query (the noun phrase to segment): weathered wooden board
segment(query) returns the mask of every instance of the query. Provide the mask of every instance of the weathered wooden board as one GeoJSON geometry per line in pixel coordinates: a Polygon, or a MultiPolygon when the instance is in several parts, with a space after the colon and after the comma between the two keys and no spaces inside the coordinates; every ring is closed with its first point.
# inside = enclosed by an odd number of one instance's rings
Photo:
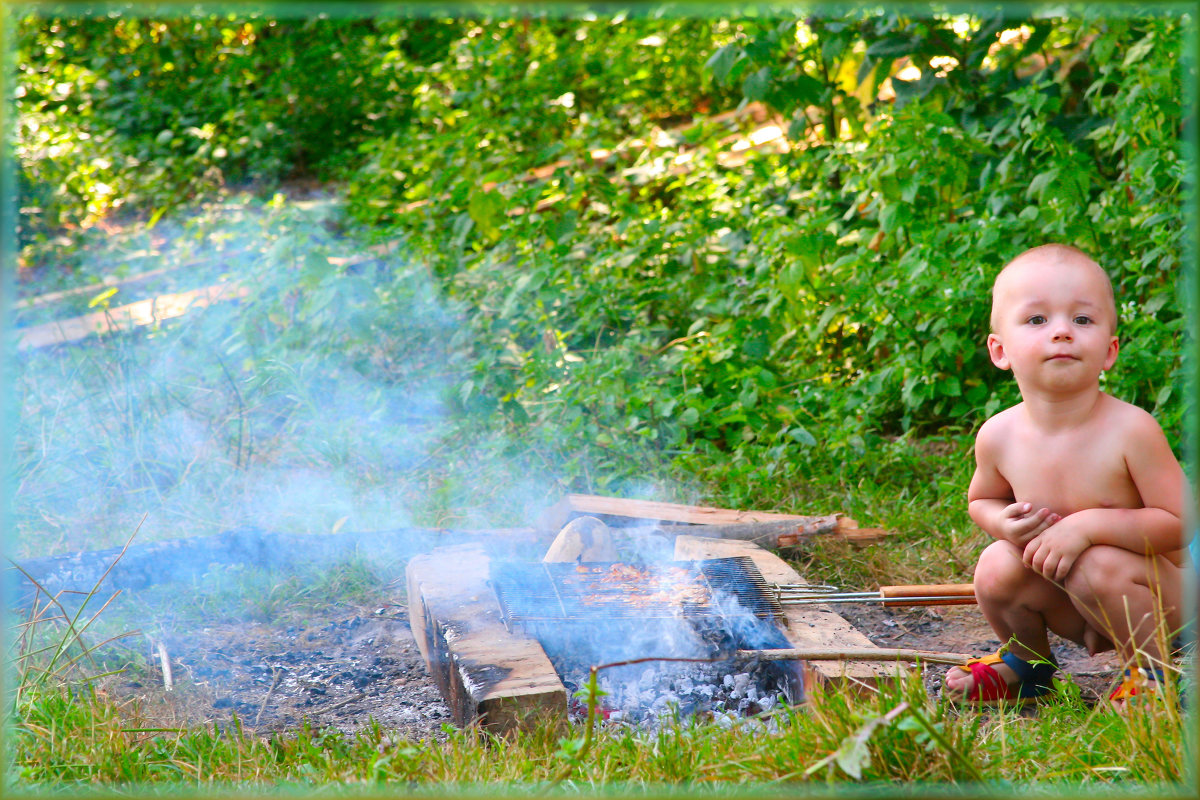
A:
{"type": "Polygon", "coordinates": [[[420,652],[452,712],[455,723],[460,726],[476,724],[499,733],[521,726],[530,718],[545,715],[566,719],[568,694],[540,644],[533,638],[509,632],[503,623],[495,596],[486,583],[490,558],[480,545],[462,545],[439,548],[411,559],[406,570],[410,624],[420,652]]]}
{"type": "MultiPolygon", "coordinates": [[[[818,647],[876,648],[871,641],[842,617],[824,605],[810,606],[783,606],[788,624],[785,635],[797,648],[818,647]]],[[[675,559],[692,560],[745,556],[752,558],[767,582],[792,584],[805,583],[799,573],[779,557],[749,542],[687,535],[679,535],[675,542],[675,559]]],[[[850,680],[871,685],[880,679],[902,674],[904,667],[899,664],[853,661],[813,661],[805,663],[806,681],[850,680]]]]}
{"type": "Polygon", "coordinates": [[[810,537],[826,535],[861,543],[875,540],[887,534],[885,530],[874,528],[860,528],[855,520],[840,514],[831,514],[815,516],[731,509],[590,495],[570,494],[543,512],[537,524],[544,531],[555,533],[571,520],[584,515],[597,517],[611,525],[627,525],[632,522],[657,523],[663,528],[705,526],[711,530],[692,530],[679,532],[718,538],[743,539],[753,541],[765,547],[777,548],[797,546],[810,537]]]}
{"type": "Polygon", "coordinates": [[[18,351],[76,342],[97,334],[126,331],[182,316],[190,310],[246,296],[250,291],[248,287],[223,284],[183,292],[168,294],[81,316],[20,329],[15,332],[18,351]]]}
{"type": "Polygon", "coordinates": [[[748,511],[590,495],[570,494],[543,513],[541,524],[556,532],[573,516],[581,514],[639,520],[714,525],[777,521],[791,521],[806,522],[814,517],[757,511],[748,511]]]}

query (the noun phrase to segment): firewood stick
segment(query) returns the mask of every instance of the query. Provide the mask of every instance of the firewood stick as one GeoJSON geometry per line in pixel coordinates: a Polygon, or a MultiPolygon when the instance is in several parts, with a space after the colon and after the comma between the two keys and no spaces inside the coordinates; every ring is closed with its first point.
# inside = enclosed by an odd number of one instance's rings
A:
{"type": "Polygon", "coordinates": [[[963,654],[891,648],[782,648],[780,649],[758,649],[738,650],[736,654],[738,658],[747,660],[756,659],[763,661],[795,660],[900,661],[923,661],[927,663],[950,664],[962,664],[971,656],[963,654]]]}

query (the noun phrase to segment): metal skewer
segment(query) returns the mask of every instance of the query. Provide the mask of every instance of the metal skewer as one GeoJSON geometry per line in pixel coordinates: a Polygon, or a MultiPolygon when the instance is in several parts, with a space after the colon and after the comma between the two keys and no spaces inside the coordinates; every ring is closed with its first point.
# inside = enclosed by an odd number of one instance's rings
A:
{"type": "Polygon", "coordinates": [[[781,584],[773,587],[777,599],[784,605],[804,605],[830,603],[881,603],[885,606],[930,605],[963,605],[976,603],[973,584],[907,585],[883,586],[877,591],[854,592],[830,591],[824,586],[789,584],[781,584]]]}

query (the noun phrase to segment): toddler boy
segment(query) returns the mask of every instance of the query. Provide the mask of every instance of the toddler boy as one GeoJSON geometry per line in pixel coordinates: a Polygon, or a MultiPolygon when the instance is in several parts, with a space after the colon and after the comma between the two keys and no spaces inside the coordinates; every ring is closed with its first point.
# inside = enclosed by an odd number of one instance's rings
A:
{"type": "Polygon", "coordinates": [[[975,440],[976,469],[968,489],[969,516],[996,541],[983,550],[973,583],[980,608],[1004,647],[997,653],[950,669],[945,680],[948,696],[977,702],[1028,701],[1049,690],[1055,667],[1047,630],[1087,647],[1092,654],[1115,647],[1129,669],[1113,700],[1156,689],[1167,654],[1160,651],[1159,611],[1171,633],[1180,629],[1186,541],[1183,531],[1184,476],[1158,423],[1146,412],[1100,391],[1099,374],[1113,366],[1119,349],[1113,288],[1101,266],[1074,247],[1052,244],[1030,249],[1009,263],[995,279],[988,350],[995,366],[1013,371],[1023,401],[985,421],[975,440]]]}

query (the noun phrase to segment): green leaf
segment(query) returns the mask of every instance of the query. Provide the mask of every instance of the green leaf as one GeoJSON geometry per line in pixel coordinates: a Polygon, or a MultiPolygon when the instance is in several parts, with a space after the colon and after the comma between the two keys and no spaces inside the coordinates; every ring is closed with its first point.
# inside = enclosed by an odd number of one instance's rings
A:
{"type": "Polygon", "coordinates": [[[472,189],[468,202],[468,214],[479,230],[490,240],[495,241],[500,238],[499,222],[502,216],[503,201],[498,192],[479,189],[472,189]]]}
{"type": "Polygon", "coordinates": [[[706,62],[705,67],[711,70],[715,79],[719,82],[724,81],[729,74],[735,62],[742,57],[742,47],[737,43],[730,43],[718,49],[706,62]]]}
{"type": "Polygon", "coordinates": [[[1154,41],[1155,37],[1153,31],[1129,48],[1123,61],[1123,67],[1129,67],[1142,59],[1151,51],[1154,46],[1154,41]]]}
{"type": "Polygon", "coordinates": [[[687,427],[691,427],[697,424],[699,420],[699,411],[693,407],[688,407],[678,417],[680,423],[687,427]]]}
{"type": "Polygon", "coordinates": [[[754,101],[761,101],[765,100],[771,84],[771,69],[767,67],[763,67],[747,77],[743,83],[743,95],[748,99],[754,101]]]}
{"type": "Polygon", "coordinates": [[[865,55],[870,58],[885,57],[896,57],[913,53],[920,47],[921,41],[902,34],[895,34],[876,41],[867,48],[865,55]]]}
{"type": "Polygon", "coordinates": [[[865,738],[856,736],[845,739],[835,754],[835,760],[839,768],[848,775],[857,780],[861,780],[863,769],[870,766],[870,755],[865,738]]]}
{"type": "Polygon", "coordinates": [[[1059,168],[1053,168],[1037,175],[1031,180],[1026,193],[1026,197],[1041,199],[1046,190],[1059,175],[1059,168]]]}
{"type": "Polygon", "coordinates": [[[962,393],[960,381],[956,376],[948,375],[939,380],[938,388],[944,396],[955,397],[960,396],[962,393]]]}
{"type": "Polygon", "coordinates": [[[793,425],[788,431],[788,436],[797,442],[806,446],[814,446],[818,443],[813,435],[805,428],[798,425],[793,425]]]}

